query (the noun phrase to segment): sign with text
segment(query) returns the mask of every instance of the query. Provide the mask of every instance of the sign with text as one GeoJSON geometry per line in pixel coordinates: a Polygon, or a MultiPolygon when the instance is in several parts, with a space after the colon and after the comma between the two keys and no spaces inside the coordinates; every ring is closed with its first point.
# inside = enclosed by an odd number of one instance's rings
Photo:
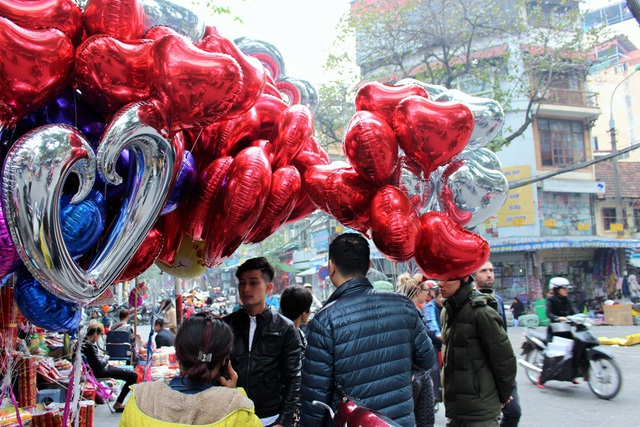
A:
{"type": "MultiPolygon", "coordinates": [[[[509,196],[506,202],[498,212],[498,227],[516,226],[531,225],[535,224],[535,211],[536,211],[533,192],[535,187],[534,185],[526,185],[509,191],[509,196]]],[[[531,167],[527,165],[504,167],[502,171],[508,181],[518,181],[526,179],[531,176],[531,167]]]]}

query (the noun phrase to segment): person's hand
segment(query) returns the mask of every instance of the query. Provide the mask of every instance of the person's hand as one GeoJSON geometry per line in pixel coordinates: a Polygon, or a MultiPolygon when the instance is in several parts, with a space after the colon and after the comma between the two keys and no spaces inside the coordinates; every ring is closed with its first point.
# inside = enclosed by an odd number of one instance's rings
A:
{"type": "Polygon", "coordinates": [[[513,396],[509,396],[511,397],[507,400],[507,402],[501,404],[501,409],[513,400],[513,396]]]}
{"type": "Polygon", "coordinates": [[[436,337],[440,340],[442,341],[442,335],[440,334],[439,333],[436,337]]]}
{"type": "Polygon", "coordinates": [[[567,317],[558,317],[558,320],[561,322],[566,322],[568,321],[567,317]]]}
{"type": "Polygon", "coordinates": [[[227,378],[223,375],[218,376],[219,381],[222,386],[231,388],[235,388],[237,384],[238,376],[237,372],[233,369],[230,360],[227,365],[227,372],[222,374],[226,374],[227,378]]]}

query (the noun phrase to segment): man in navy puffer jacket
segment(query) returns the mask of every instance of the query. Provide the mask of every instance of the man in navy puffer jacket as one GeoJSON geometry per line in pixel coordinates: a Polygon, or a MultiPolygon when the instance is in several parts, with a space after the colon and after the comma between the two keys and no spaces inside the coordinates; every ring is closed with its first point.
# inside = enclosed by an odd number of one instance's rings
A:
{"type": "Polygon", "coordinates": [[[365,276],[370,266],[370,254],[368,242],[360,234],[346,233],[337,237],[330,245],[328,267],[331,281],[337,288],[314,318],[308,325],[308,343],[303,364],[301,395],[302,407],[301,425],[308,427],[332,425],[327,411],[321,407],[312,405],[313,400],[324,402],[336,410],[341,396],[338,387],[348,396],[358,399],[367,407],[382,413],[402,426],[415,426],[412,392],[412,366],[426,370],[435,364],[435,353],[418,310],[409,299],[399,294],[374,290],[370,282],[365,276]]]}

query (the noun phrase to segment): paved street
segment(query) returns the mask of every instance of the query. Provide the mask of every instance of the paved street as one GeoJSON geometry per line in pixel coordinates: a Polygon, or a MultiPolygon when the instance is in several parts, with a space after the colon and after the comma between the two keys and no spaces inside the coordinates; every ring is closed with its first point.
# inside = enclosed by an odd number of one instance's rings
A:
{"type": "MultiPolygon", "coordinates": [[[[518,378],[519,390],[523,414],[520,426],[525,427],[635,426],[640,424],[640,416],[638,412],[638,397],[640,393],[640,345],[629,347],[606,346],[614,355],[623,372],[623,387],[617,397],[610,401],[598,399],[590,390],[588,385],[584,380],[578,385],[562,382],[548,382],[545,390],[540,390],[527,379],[523,370],[519,367],[518,378]]],[[[640,332],[640,327],[628,326],[601,326],[592,328],[596,336],[621,337],[640,332]]],[[[95,427],[118,427],[121,414],[110,414],[106,405],[98,405],[95,414],[95,427]]],[[[510,328],[509,335],[518,356],[523,328],[510,328]]],[[[436,415],[436,426],[446,426],[443,405],[436,415]]]]}

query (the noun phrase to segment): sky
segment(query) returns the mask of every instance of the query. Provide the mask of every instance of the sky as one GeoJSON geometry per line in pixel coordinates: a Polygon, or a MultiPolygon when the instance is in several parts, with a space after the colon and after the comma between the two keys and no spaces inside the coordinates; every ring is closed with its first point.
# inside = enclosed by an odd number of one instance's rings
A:
{"type": "Polygon", "coordinates": [[[227,0],[233,14],[243,20],[242,24],[233,23],[229,17],[216,16],[205,22],[218,28],[221,35],[232,40],[242,36],[261,40],[273,44],[283,56],[287,75],[308,81],[315,86],[325,81],[323,69],[330,48],[337,33],[336,28],[340,18],[349,11],[349,0],[257,0],[231,1],[227,0]]]}

